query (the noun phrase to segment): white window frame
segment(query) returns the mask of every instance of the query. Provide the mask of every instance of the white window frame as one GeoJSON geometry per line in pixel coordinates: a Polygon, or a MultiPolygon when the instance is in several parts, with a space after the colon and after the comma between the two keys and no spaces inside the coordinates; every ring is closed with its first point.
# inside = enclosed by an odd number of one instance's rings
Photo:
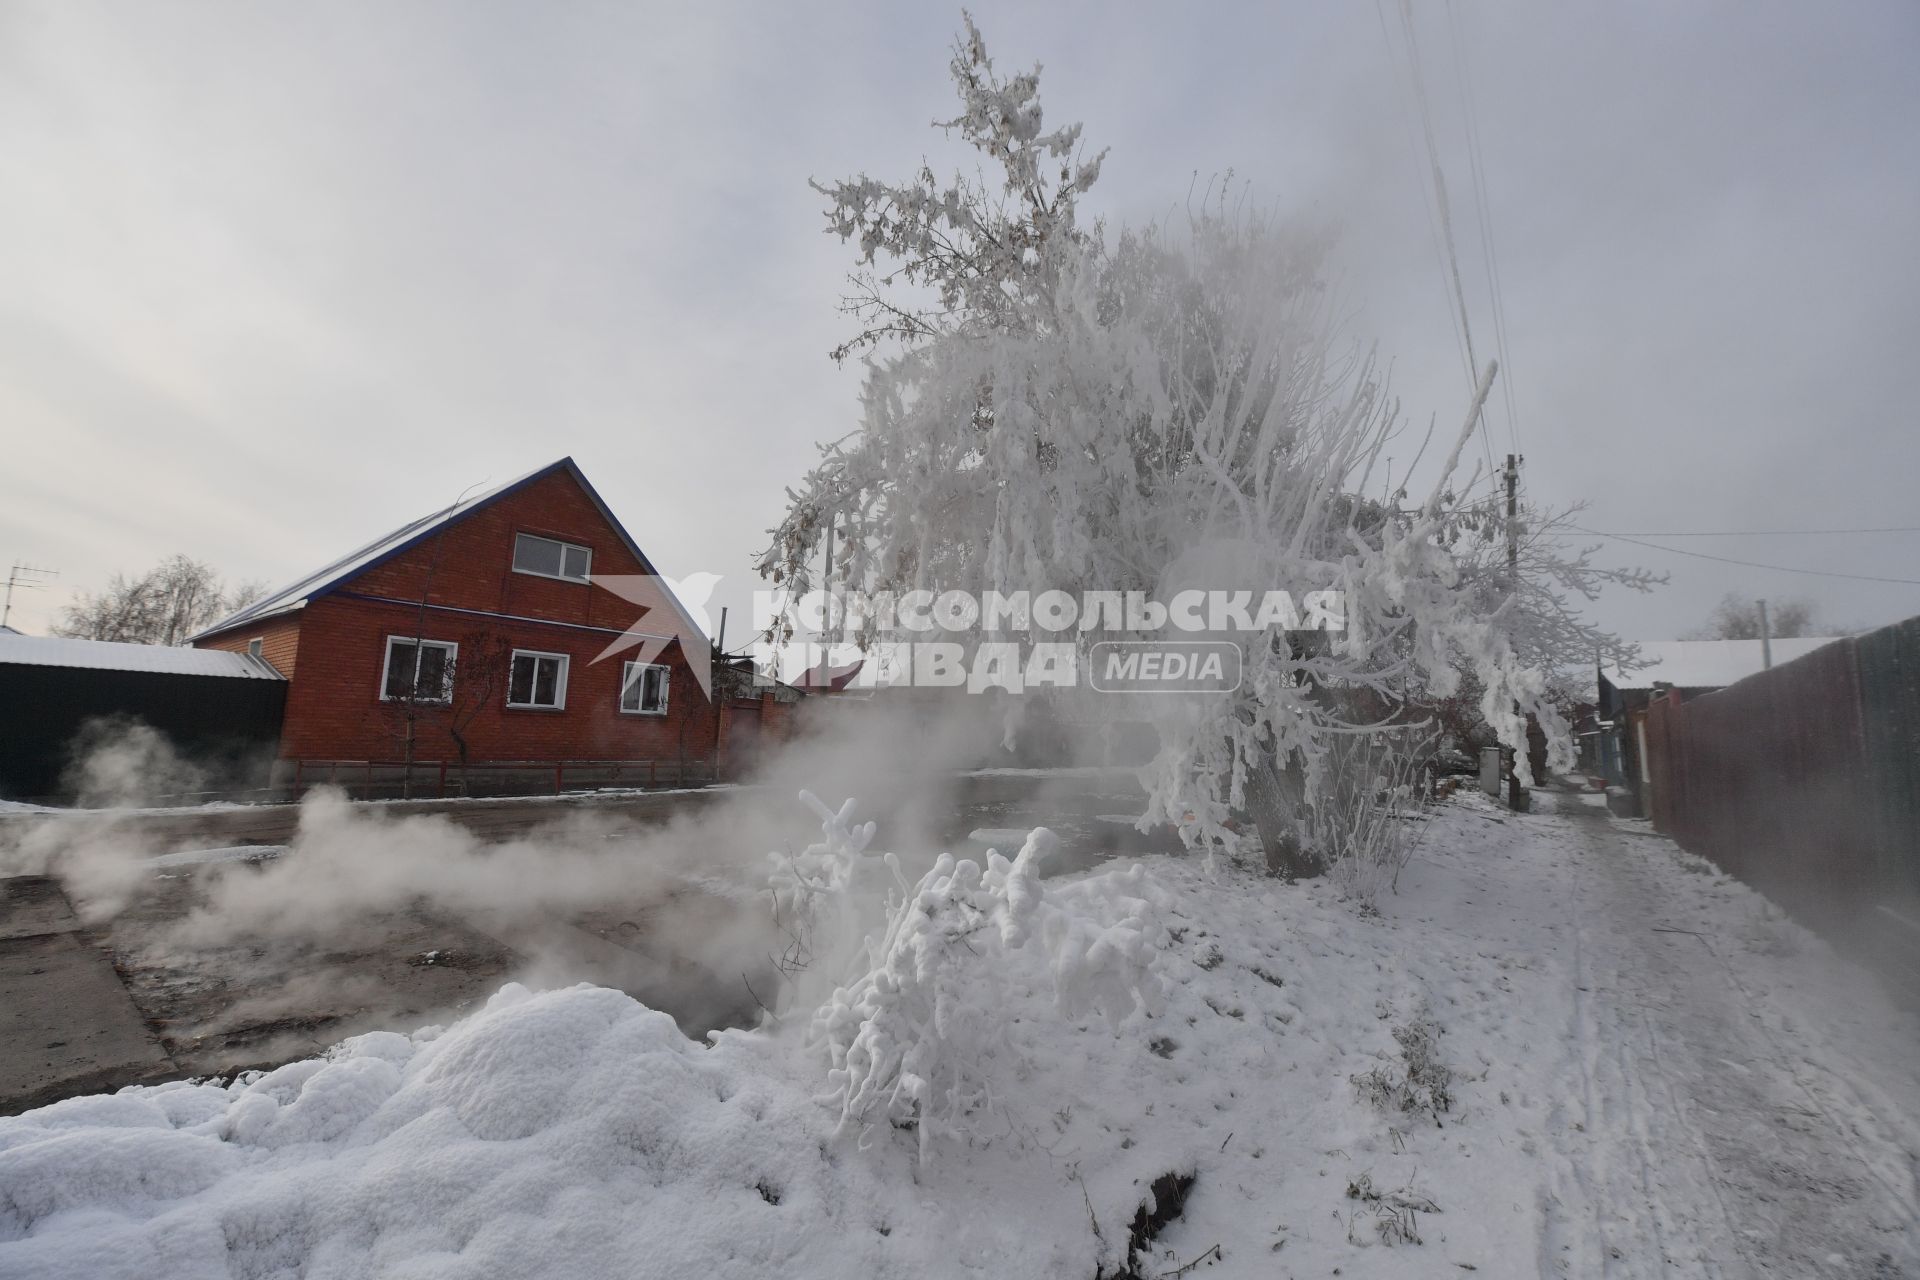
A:
{"type": "Polygon", "coordinates": [[[246,649],[248,656],[257,660],[264,661],[264,637],[254,637],[247,640],[246,649]]]}
{"type": "Polygon", "coordinates": [[[519,574],[553,580],[584,584],[591,580],[593,548],[563,540],[523,531],[516,531],[510,562],[511,571],[519,574]],[[550,574],[530,569],[521,568],[518,563],[518,548],[523,538],[554,545],[561,548],[560,562],[563,572],[556,574],[550,574]],[[586,556],[587,564],[581,577],[572,577],[564,573],[567,550],[579,551],[586,556]]]}
{"type": "Polygon", "coordinates": [[[624,715],[662,717],[667,716],[671,698],[671,668],[668,664],[628,661],[623,664],[622,677],[618,698],[618,711],[624,715]],[[658,709],[630,708],[626,706],[625,694],[632,685],[639,672],[646,669],[657,669],[663,671],[661,704],[658,709]]]}
{"type": "Polygon", "coordinates": [[[388,693],[390,669],[393,645],[396,641],[414,646],[415,656],[413,678],[410,687],[415,691],[414,702],[435,705],[446,705],[452,701],[453,679],[446,680],[442,697],[429,699],[418,695],[419,671],[419,655],[422,648],[431,647],[445,650],[449,670],[457,670],[458,643],[408,635],[387,635],[383,647],[383,658],[379,689],[380,701],[387,702],[404,700],[388,693]]]}
{"type": "MultiPolygon", "coordinates": [[[[508,709],[545,710],[561,711],[566,708],[570,667],[570,655],[561,652],[514,649],[510,654],[506,693],[508,709]],[[559,664],[555,685],[556,701],[552,704],[542,704],[535,702],[516,702],[512,700],[513,670],[521,657],[557,659],[559,664]]],[[[537,675],[534,683],[537,688],[537,675]]]]}

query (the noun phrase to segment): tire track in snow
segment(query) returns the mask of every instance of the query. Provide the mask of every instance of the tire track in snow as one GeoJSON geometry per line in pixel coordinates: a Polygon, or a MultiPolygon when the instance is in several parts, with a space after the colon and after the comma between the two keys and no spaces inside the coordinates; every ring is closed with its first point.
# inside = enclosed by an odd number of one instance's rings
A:
{"type": "Polygon", "coordinates": [[[1568,1060],[1582,1081],[1578,1124],[1561,1111],[1552,1137],[1562,1143],[1560,1188],[1543,1203],[1541,1269],[1543,1274],[1604,1275],[1630,1280],[1670,1274],[1677,1265],[1687,1274],[1717,1277],[1749,1274],[1712,1176],[1703,1141],[1679,1105],[1642,1003],[1649,994],[1609,944],[1622,926],[1612,903],[1597,899],[1583,866],[1597,851],[1588,829],[1574,828],[1565,842],[1530,841],[1532,855],[1545,858],[1557,843],[1571,949],[1568,998],[1572,1011],[1568,1060]],[[1654,1123],[1662,1096],[1671,1116],[1664,1126],[1654,1123]]]}
{"type": "MultiPolygon", "coordinates": [[[[1911,1188],[1887,1171],[1911,1167],[1911,1157],[1872,1112],[1827,1101],[1767,1017],[1771,1007],[1706,935],[1715,920],[1702,902],[1706,882],[1691,879],[1666,843],[1627,840],[1596,815],[1573,814],[1574,839],[1562,848],[1565,893],[1572,931],[1569,1067],[1579,1071],[1586,1133],[1562,1122],[1551,1137],[1566,1144],[1555,1202],[1544,1203],[1540,1263],[1562,1274],[1661,1275],[1895,1276],[1909,1274],[1918,1259],[1911,1188]],[[1594,1212],[1592,1231],[1580,1229],[1585,1212],[1594,1212]],[[1677,915],[1692,906],[1700,919],[1677,915]],[[1588,1205],[1568,1203],[1584,1192],[1588,1205]]],[[[1842,1051],[1830,1051],[1821,1078],[1835,1097],[1886,1096],[1857,1078],[1863,1071],[1842,1051]]],[[[1536,840],[1532,856],[1550,857],[1550,842],[1536,840]]],[[[1815,1054],[1802,1047],[1798,1060],[1811,1064],[1815,1054]]]]}

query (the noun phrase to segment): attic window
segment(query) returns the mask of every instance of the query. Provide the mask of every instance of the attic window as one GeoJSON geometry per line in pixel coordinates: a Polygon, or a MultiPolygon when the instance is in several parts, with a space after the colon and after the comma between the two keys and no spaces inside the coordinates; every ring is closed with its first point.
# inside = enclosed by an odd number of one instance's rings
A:
{"type": "Polygon", "coordinates": [[[513,560],[514,572],[580,583],[588,583],[591,566],[591,550],[587,547],[529,534],[521,533],[516,536],[513,560]]]}

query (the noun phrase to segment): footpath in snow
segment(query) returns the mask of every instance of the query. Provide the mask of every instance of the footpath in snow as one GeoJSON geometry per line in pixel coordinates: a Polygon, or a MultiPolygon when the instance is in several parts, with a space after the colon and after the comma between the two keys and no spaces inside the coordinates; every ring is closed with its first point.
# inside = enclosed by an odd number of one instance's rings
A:
{"type": "Polygon", "coordinates": [[[840,1131],[821,1052],[799,1033],[720,1032],[709,1047],[685,1039],[670,1019],[606,988],[503,989],[483,1011],[447,1029],[356,1037],[319,1058],[232,1083],[181,1083],[71,1100],[0,1123],[0,1276],[611,1277],[1092,1276],[1126,1267],[1140,1209],[1164,1174],[1193,1178],[1180,1212],[1130,1259],[1140,1276],[1887,1276],[1920,1274],[1914,1153],[1920,1152],[1920,1028],[1864,975],[1747,890],[1661,840],[1624,829],[1571,795],[1541,795],[1541,813],[1511,816],[1470,795],[1435,810],[1398,892],[1364,915],[1327,882],[1287,887],[1235,866],[1168,857],[1046,882],[1046,896],[1108,927],[1148,904],[1163,1001],[1120,1022],[1062,1017],[1041,955],[1011,952],[1001,1002],[1008,1044],[988,1062],[995,1103],[968,1140],[940,1139],[923,1165],[918,1134],[886,1123],[840,1131]]]}

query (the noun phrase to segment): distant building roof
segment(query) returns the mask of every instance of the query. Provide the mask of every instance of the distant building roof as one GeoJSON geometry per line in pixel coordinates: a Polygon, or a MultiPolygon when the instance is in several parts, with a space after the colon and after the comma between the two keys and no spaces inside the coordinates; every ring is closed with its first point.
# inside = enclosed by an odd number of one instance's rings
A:
{"type": "MultiPolygon", "coordinates": [[[[1691,640],[1639,642],[1639,649],[1646,664],[1627,673],[1612,665],[1602,667],[1601,675],[1618,690],[1650,689],[1658,683],[1682,689],[1721,688],[1765,669],[1762,641],[1754,640],[1691,640]]],[[[1778,665],[1796,659],[1835,641],[1838,637],[1772,639],[1772,663],[1778,665]]]]}
{"type": "Polygon", "coordinates": [[[792,687],[808,692],[837,692],[845,690],[863,668],[865,659],[861,658],[848,665],[828,667],[824,662],[818,666],[810,667],[798,678],[788,682],[792,687]]]}
{"type": "MultiPolygon", "coordinates": [[[[439,529],[452,524],[554,472],[567,470],[648,574],[659,576],[651,563],[570,457],[565,457],[504,484],[405,524],[207,627],[190,638],[191,642],[300,608],[358,574],[408,550],[439,529]]],[[[660,587],[679,614],[684,636],[704,636],[673,592],[662,582],[660,587]]]]}
{"type": "Polygon", "coordinates": [[[9,633],[0,635],[0,665],[39,666],[274,680],[285,679],[270,666],[245,654],[215,650],[52,637],[38,637],[9,633]]]}

